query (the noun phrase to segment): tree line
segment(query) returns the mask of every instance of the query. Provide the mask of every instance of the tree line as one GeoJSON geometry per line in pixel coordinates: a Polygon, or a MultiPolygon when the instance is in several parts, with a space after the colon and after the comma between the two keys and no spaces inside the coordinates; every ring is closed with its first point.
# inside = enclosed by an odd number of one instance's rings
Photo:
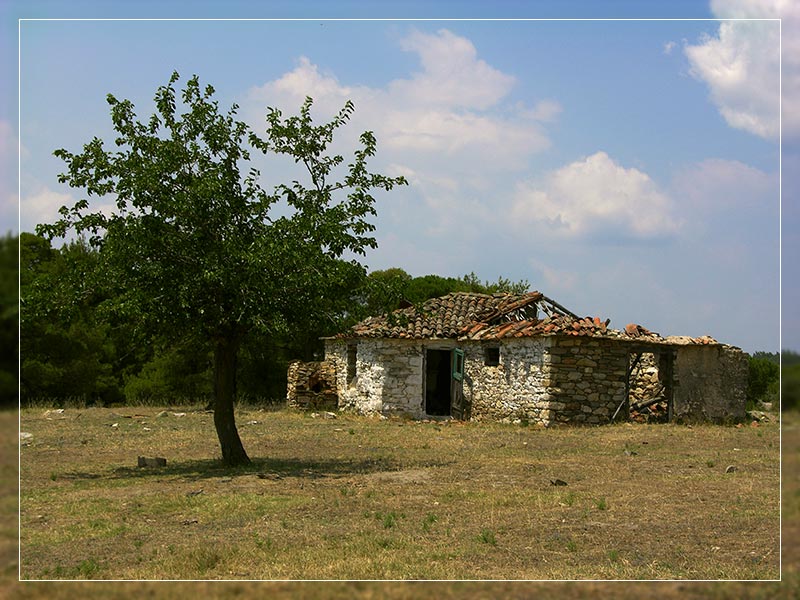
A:
{"type": "MultiPolygon", "coordinates": [[[[8,235],[1,239],[3,298],[0,338],[5,351],[0,366],[0,392],[5,403],[17,402],[16,324],[17,318],[16,251],[19,246],[21,271],[19,292],[23,299],[21,379],[19,389],[22,404],[100,404],[149,403],[165,405],[209,404],[213,398],[212,353],[208,343],[193,336],[173,340],[139,328],[136,319],[110,323],[99,314],[104,295],[97,289],[65,304],[64,286],[70,286],[69,278],[88,271],[98,264],[97,251],[80,239],[55,249],[46,238],[25,232],[18,236],[8,235]]],[[[483,293],[523,293],[529,289],[528,281],[514,281],[501,277],[495,282],[481,281],[473,272],[460,278],[429,275],[413,277],[400,267],[374,271],[350,283],[338,299],[339,311],[322,320],[300,319],[269,335],[255,336],[243,345],[238,367],[238,395],[244,401],[269,404],[284,401],[287,363],[293,359],[310,360],[320,359],[324,349],[320,338],[335,334],[367,316],[388,313],[403,301],[415,304],[456,291],[483,293]]],[[[749,359],[748,403],[753,406],[759,401],[778,402],[781,358],[783,362],[783,409],[800,406],[800,355],[789,350],[781,354],[756,351],[749,359]]]]}
{"type": "MultiPolygon", "coordinates": [[[[20,398],[23,406],[34,404],[63,405],[67,403],[108,405],[125,403],[170,405],[209,404],[213,398],[213,352],[207,340],[191,335],[172,339],[141,327],[137,318],[108,320],[103,313],[103,303],[108,302],[108,292],[96,287],[76,297],[64,290],[79,285],[73,279],[86,275],[99,264],[98,252],[81,239],[55,249],[46,238],[25,231],[19,236],[4,238],[3,250],[20,249],[22,314],[20,398]]],[[[454,291],[485,293],[509,292],[520,293],[529,289],[526,281],[513,282],[501,277],[495,282],[481,282],[473,272],[460,278],[432,275],[413,277],[401,268],[373,271],[340,290],[341,298],[324,300],[341,308],[324,319],[298,319],[267,335],[253,335],[242,346],[238,365],[238,398],[255,403],[281,403],[285,397],[287,364],[293,359],[310,360],[322,358],[324,347],[320,338],[333,335],[369,315],[386,313],[396,308],[401,301],[416,303],[454,291]]],[[[16,345],[16,290],[9,286],[11,293],[5,306],[14,309],[3,322],[3,334],[8,340],[7,349],[16,345]]],[[[9,352],[0,384],[7,380],[6,396],[16,396],[15,355],[9,352]]]]}

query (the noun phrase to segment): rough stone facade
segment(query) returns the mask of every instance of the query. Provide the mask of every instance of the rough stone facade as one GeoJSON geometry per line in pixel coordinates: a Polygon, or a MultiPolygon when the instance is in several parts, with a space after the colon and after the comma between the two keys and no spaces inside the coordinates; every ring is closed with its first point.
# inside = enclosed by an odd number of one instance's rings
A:
{"type": "Polygon", "coordinates": [[[464,395],[468,405],[470,418],[478,420],[483,419],[519,421],[524,420],[533,423],[545,423],[550,419],[549,366],[547,357],[551,340],[547,338],[510,340],[500,344],[487,344],[469,343],[462,346],[465,351],[464,395]],[[495,366],[486,364],[486,348],[498,348],[499,364],[495,366]]]}
{"type": "Polygon", "coordinates": [[[336,383],[339,394],[339,408],[364,413],[383,413],[406,414],[417,417],[425,415],[422,403],[423,393],[423,344],[417,341],[386,339],[367,339],[349,344],[339,340],[326,340],[326,359],[333,364],[336,372],[336,383]],[[348,346],[357,345],[354,377],[348,381],[348,346]]]}
{"type": "Polygon", "coordinates": [[[608,329],[608,321],[574,315],[537,292],[516,297],[505,295],[454,294],[430,301],[420,309],[401,309],[393,320],[385,317],[367,319],[347,333],[326,340],[326,360],[322,363],[293,363],[290,368],[288,397],[290,406],[321,408],[319,402],[335,400],[337,409],[370,414],[399,414],[419,418],[452,414],[460,419],[487,419],[548,425],[561,423],[600,424],[636,417],[639,410],[666,419],[725,421],[745,418],[745,394],[748,369],[747,356],[737,348],[721,344],[710,338],[664,338],[632,323],[622,331],[608,329]],[[456,372],[463,351],[463,374],[456,372]],[[542,310],[551,315],[540,319],[542,310]]]}
{"type": "Polygon", "coordinates": [[[675,368],[676,389],[673,398],[673,418],[682,421],[703,421],[724,422],[737,421],[745,418],[746,398],[746,391],[749,369],[747,355],[737,348],[721,345],[691,346],[681,346],[677,353],[675,368]]]}
{"type": "Polygon", "coordinates": [[[301,409],[318,409],[333,410],[338,407],[338,399],[335,366],[328,361],[310,362],[293,361],[288,367],[287,378],[287,403],[289,407],[301,409]]]}
{"type": "Polygon", "coordinates": [[[555,401],[553,408],[553,420],[557,422],[569,422],[587,424],[609,423],[616,409],[626,399],[626,381],[628,362],[628,351],[625,345],[611,340],[558,337],[550,351],[552,364],[550,385],[555,401]]]}

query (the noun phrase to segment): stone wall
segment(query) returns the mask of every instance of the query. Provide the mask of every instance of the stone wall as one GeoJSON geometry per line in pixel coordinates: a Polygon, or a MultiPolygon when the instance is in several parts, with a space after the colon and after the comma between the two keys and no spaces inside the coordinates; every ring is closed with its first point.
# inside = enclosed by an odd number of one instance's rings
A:
{"type": "Polygon", "coordinates": [[[355,376],[351,381],[347,381],[347,340],[327,340],[326,345],[326,359],[333,363],[336,373],[336,381],[339,392],[339,408],[364,413],[405,414],[416,417],[424,416],[423,393],[423,347],[419,341],[388,339],[360,339],[349,342],[356,345],[356,361],[355,376]]]}
{"type": "Polygon", "coordinates": [[[524,421],[547,424],[551,417],[550,395],[547,390],[549,375],[548,351],[551,338],[534,338],[505,340],[496,344],[464,344],[465,362],[464,396],[470,408],[471,419],[487,419],[507,421],[524,421]],[[486,365],[486,347],[499,347],[499,364],[495,366],[486,365]]]}
{"type": "Polygon", "coordinates": [[[625,344],[610,340],[595,338],[558,336],[554,337],[550,351],[550,382],[548,391],[551,395],[550,407],[553,421],[592,424],[608,423],[616,410],[626,399],[626,382],[628,363],[628,350],[625,344]]]}
{"type": "Polygon", "coordinates": [[[287,375],[287,406],[303,410],[316,409],[332,410],[337,408],[338,398],[334,365],[326,361],[316,362],[308,362],[294,361],[289,364],[287,375]]]}
{"type": "MultiPolygon", "coordinates": [[[[499,348],[499,365],[486,365],[486,342],[457,342],[453,340],[406,340],[390,339],[326,340],[326,359],[335,380],[331,388],[338,392],[338,409],[364,413],[401,414],[418,418],[425,417],[425,350],[461,348],[465,351],[464,396],[470,418],[545,423],[606,424],[621,405],[618,421],[627,418],[626,380],[632,346],[621,340],[563,335],[503,340],[493,345],[499,348]],[[354,370],[348,376],[348,344],[356,345],[354,370]]],[[[674,417],[682,419],[719,421],[744,418],[747,358],[739,349],[716,345],[687,345],[678,347],[673,371],[674,417]]],[[[631,402],[654,396],[665,382],[662,355],[673,352],[675,347],[667,345],[662,352],[644,353],[644,361],[631,378],[631,402]]]]}
{"type": "Polygon", "coordinates": [[[743,420],[745,416],[748,369],[747,355],[737,348],[720,345],[687,345],[678,347],[675,365],[675,376],[676,386],[673,399],[673,418],[682,421],[701,421],[724,422],[743,420]]]}

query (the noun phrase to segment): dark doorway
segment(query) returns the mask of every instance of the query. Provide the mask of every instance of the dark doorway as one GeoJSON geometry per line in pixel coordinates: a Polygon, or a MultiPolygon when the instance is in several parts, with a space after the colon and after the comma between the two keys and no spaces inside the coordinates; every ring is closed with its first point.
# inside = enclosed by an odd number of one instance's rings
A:
{"type": "Polygon", "coordinates": [[[426,355],[425,390],[425,413],[433,416],[446,416],[451,414],[451,350],[427,350],[426,355]]]}

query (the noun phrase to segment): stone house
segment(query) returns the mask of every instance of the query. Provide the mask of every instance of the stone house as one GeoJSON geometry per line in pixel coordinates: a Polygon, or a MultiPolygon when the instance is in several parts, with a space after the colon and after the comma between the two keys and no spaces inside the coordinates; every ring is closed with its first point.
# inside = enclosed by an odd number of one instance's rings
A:
{"type": "Polygon", "coordinates": [[[633,323],[622,330],[611,329],[609,320],[579,316],[537,291],[519,295],[454,293],[362,321],[348,331],[325,340],[325,360],[319,363],[293,363],[289,370],[288,401],[292,406],[338,409],[363,413],[400,414],[417,418],[446,417],[469,420],[492,419],[544,424],[563,423],[599,424],[629,418],[729,421],[744,419],[748,365],[746,353],[708,337],[663,337],[633,323]]]}

